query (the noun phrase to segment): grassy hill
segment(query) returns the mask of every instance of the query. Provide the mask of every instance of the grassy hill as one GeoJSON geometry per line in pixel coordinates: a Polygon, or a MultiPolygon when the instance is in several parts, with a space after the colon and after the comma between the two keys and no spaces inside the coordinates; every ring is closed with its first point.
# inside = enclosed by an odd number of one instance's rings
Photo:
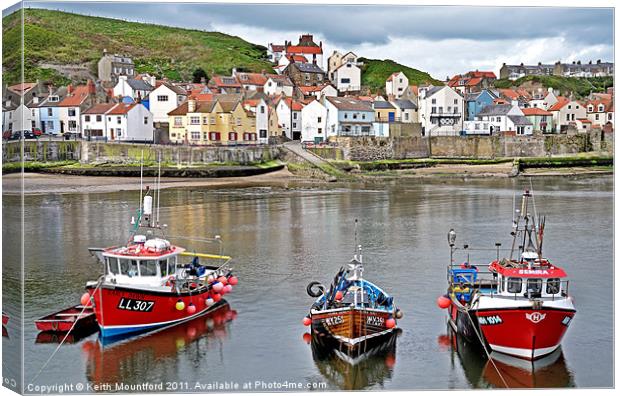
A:
{"type": "Polygon", "coordinates": [[[582,78],[554,76],[527,76],[513,81],[506,79],[496,80],[494,84],[496,88],[506,88],[537,85],[541,85],[544,87],[550,87],[559,90],[563,95],[567,95],[572,92],[579,97],[583,97],[588,95],[592,92],[603,92],[609,87],[613,86],[613,77],[604,77],[582,78]]]}
{"type": "MultiPolygon", "coordinates": [[[[96,76],[96,65],[105,48],[111,53],[122,53],[132,57],[138,73],[147,72],[177,80],[191,80],[192,71],[201,66],[209,75],[216,73],[229,74],[232,67],[252,71],[270,70],[270,63],[265,60],[266,48],[226,34],[148,24],[41,9],[25,9],[24,39],[25,43],[25,79],[30,82],[36,79],[51,80],[57,84],[65,84],[70,81],[54,68],[40,65],[73,65],[87,69],[96,76]]],[[[20,81],[21,34],[20,13],[16,12],[3,18],[3,76],[7,84],[15,83],[20,81]]]]}
{"type": "Polygon", "coordinates": [[[379,91],[383,92],[385,88],[385,81],[392,73],[401,71],[406,75],[409,80],[410,85],[418,85],[423,83],[442,84],[444,83],[431,77],[428,73],[406,66],[400,64],[392,60],[380,60],[363,58],[359,58],[359,61],[365,63],[362,67],[362,85],[370,88],[373,93],[379,91]]]}

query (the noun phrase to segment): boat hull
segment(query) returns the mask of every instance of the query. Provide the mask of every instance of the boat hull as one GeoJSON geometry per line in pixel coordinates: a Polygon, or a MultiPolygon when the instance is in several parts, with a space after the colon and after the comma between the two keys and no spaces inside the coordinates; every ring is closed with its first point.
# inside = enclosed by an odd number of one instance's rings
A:
{"type": "Polygon", "coordinates": [[[88,288],[95,303],[94,310],[102,338],[118,338],[151,331],[187,321],[205,314],[217,308],[220,304],[207,305],[206,300],[210,295],[208,286],[195,290],[190,293],[160,292],[109,286],[103,286],[96,290],[92,287],[88,288]],[[184,307],[182,310],[177,309],[177,302],[182,302],[184,307]],[[191,303],[196,308],[193,312],[188,309],[191,303]]]}
{"type": "Polygon", "coordinates": [[[91,307],[75,306],[66,309],[44,317],[35,321],[35,324],[38,330],[44,332],[58,332],[65,333],[70,331],[75,332],[82,332],[97,327],[96,317],[92,308],[91,307]]]}
{"type": "Polygon", "coordinates": [[[3,313],[2,314],[2,325],[5,326],[8,324],[9,320],[9,316],[7,314],[3,313]]]}
{"type": "Polygon", "coordinates": [[[357,356],[382,344],[392,336],[396,328],[387,328],[386,322],[390,315],[385,311],[355,308],[343,308],[311,312],[312,331],[321,346],[339,350],[350,356],[357,356]]]}
{"type": "Polygon", "coordinates": [[[560,346],[562,339],[576,311],[568,309],[552,309],[542,307],[538,309],[530,307],[480,310],[474,311],[482,333],[491,350],[524,359],[533,360],[543,357],[552,353],[560,346]]]}

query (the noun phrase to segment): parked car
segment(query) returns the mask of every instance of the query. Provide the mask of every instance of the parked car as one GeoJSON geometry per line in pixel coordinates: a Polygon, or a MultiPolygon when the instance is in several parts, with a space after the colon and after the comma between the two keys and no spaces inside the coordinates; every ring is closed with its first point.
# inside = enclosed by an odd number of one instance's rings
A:
{"type": "Polygon", "coordinates": [[[37,128],[33,128],[32,131],[35,136],[36,137],[38,138],[39,137],[43,134],[42,133],[41,129],[37,128]]]}

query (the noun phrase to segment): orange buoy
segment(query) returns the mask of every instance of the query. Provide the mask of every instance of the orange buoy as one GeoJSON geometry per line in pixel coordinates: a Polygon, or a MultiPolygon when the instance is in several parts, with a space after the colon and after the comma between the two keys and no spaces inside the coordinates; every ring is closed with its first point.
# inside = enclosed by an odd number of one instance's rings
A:
{"type": "Polygon", "coordinates": [[[90,306],[91,303],[90,294],[87,292],[81,296],[80,301],[81,305],[86,306],[90,306]]]}
{"type": "Polygon", "coordinates": [[[439,308],[444,309],[448,308],[450,306],[451,302],[451,301],[447,296],[443,295],[437,298],[437,304],[439,308]]]}
{"type": "Polygon", "coordinates": [[[310,317],[306,316],[307,317],[304,317],[302,322],[304,326],[308,326],[311,325],[312,321],[310,317]]]}
{"type": "Polygon", "coordinates": [[[395,327],[396,325],[396,320],[392,318],[390,318],[386,320],[385,324],[388,329],[391,329],[395,327]]]}

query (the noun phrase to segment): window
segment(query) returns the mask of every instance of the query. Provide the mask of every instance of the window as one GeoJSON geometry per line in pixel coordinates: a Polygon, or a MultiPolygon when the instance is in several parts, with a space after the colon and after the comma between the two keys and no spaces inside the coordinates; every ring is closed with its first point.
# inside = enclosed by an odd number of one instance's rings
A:
{"type": "Polygon", "coordinates": [[[409,113],[404,113],[404,118],[405,120],[409,120],[409,113]]]}
{"type": "Polygon", "coordinates": [[[241,119],[242,118],[238,117],[236,119],[236,124],[237,126],[241,126],[241,119]]]}
{"type": "Polygon", "coordinates": [[[322,122],[322,117],[317,117],[317,122],[320,123],[322,122]]]}
{"type": "Polygon", "coordinates": [[[496,117],[496,122],[501,122],[501,117],[496,117]]]}
{"type": "Polygon", "coordinates": [[[85,122],[90,122],[90,117],[91,116],[87,115],[85,117],[85,122]]]}
{"type": "Polygon", "coordinates": [[[297,128],[297,123],[293,123],[293,128],[297,128]]]}
{"type": "Polygon", "coordinates": [[[36,127],[36,123],[33,119],[33,121],[31,121],[31,127],[34,128],[36,127]]]}
{"type": "Polygon", "coordinates": [[[507,291],[510,293],[520,293],[522,289],[522,279],[520,278],[516,278],[512,277],[507,279],[507,291]]]}
{"type": "Polygon", "coordinates": [[[595,115],[595,120],[599,120],[599,115],[597,112],[595,115]]]}
{"type": "Polygon", "coordinates": [[[436,107],[432,107],[431,110],[432,115],[434,113],[436,113],[436,107]]]}
{"type": "Polygon", "coordinates": [[[451,111],[452,107],[450,106],[447,107],[447,112],[450,113],[451,113],[451,111]]]}
{"type": "Polygon", "coordinates": [[[434,104],[436,104],[436,99],[432,99],[431,103],[434,104]]]}
{"type": "Polygon", "coordinates": [[[263,114],[265,113],[265,106],[260,106],[260,113],[263,114]]]}
{"type": "Polygon", "coordinates": [[[592,105],[589,105],[587,109],[588,112],[593,112],[594,109],[592,105]]]}
{"type": "Polygon", "coordinates": [[[74,120],[69,120],[68,123],[68,128],[70,131],[74,131],[77,130],[77,122],[74,120]]]}
{"type": "Polygon", "coordinates": [[[318,128],[318,134],[322,134],[322,128],[318,128]]]}
{"type": "Polygon", "coordinates": [[[121,124],[121,117],[119,116],[117,116],[117,124],[121,124]]]}
{"type": "Polygon", "coordinates": [[[97,115],[96,117],[96,121],[99,122],[103,121],[102,120],[102,116],[101,115],[97,115]]]}
{"type": "Polygon", "coordinates": [[[126,275],[131,277],[136,276],[138,276],[138,264],[136,260],[123,259],[119,259],[119,264],[120,272],[122,275],[126,275]]]}
{"type": "Polygon", "coordinates": [[[191,139],[194,140],[200,140],[200,132],[191,132],[191,139]]]}
{"type": "Polygon", "coordinates": [[[202,120],[203,125],[207,125],[209,120],[208,121],[208,117],[204,116],[206,117],[203,117],[203,122],[202,120]]]}
{"type": "Polygon", "coordinates": [[[200,117],[198,116],[191,116],[190,119],[190,124],[193,125],[199,125],[200,123],[200,117]]]}
{"type": "Polygon", "coordinates": [[[353,114],[353,119],[357,119],[358,114],[356,113],[353,114]]]}
{"type": "Polygon", "coordinates": [[[229,132],[228,140],[232,141],[236,141],[237,139],[237,133],[235,132],[229,132]]]}
{"type": "Polygon", "coordinates": [[[343,84],[349,84],[350,82],[350,78],[341,78],[341,81],[339,81],[343,84]]]}
{"type": "Polygon", "coordinates": [[[108,268],[108,272],[111,274],[119,274],[118,258],[107,257],[108,268]]]}
{"type": "Polygon", "coordinates": [[[603,105],[599,105],[598,107],[598,111],[601,112],[605,111],[604,110],[604,106],[603,105]]]}
{"type": "Polygon", "coordinates": [[[162,259],[164,260],[159,260],[158,263],[161,277],[165,277],[170,273],[174,272],[172,267],[171,265],[169,269],[168,267],[168,263],[166,259],[162,259]]]}
{"type": "Polygon", "coordinates": [[[69,108],[68,111],[68,116],[73,117],[76,115],[76,111],[75,108],[69,108]]]}
{"type": "Polygon", "coordinates": [[[148,117],[144,117],[144,124],[147,125],[148,123],[148,117]]]}
{"type": "Polygon", "coordinates": [[[52,108],[48,108],[47,110],[48,116],[52,116],[53,114],[53,110],[52,108]]]}
{"type": "Polygon", "coordinates": [[[122,129],[120,128],[116,128],[116,132],[118,137],[122,136],[122,129]]]}
{"type": "Polygon", "coordinates": [[[139,262],[140,276],[157,276],[157,269],[158,265],[157,261],[153,260],[142,260],[139,262]]]}
{"type": "Polygon", "coordinates": [[[158,95],[157,97],[157,101],[162,102],[167,102],[168,100],[168,96],[166,95],[158,95]]]}
{"type": "Polygon", "coordinates": [[[214,141],[218,141],[221,140],[220,133],[218,132],[211,132],[210,135],[210,140],[214,141]]]}
{"type": "Polygon", "coordinates": [[[346,113],[344,113],[344,119],[347,119],[348,118],[348,114],[346,113]]]}
{"type": "Polygon", "coordinates": [[[210,120],[211,125],[215,125],[216,121],[214,116],[212,116],[210,120]]]}
{"type": "Polygon", "coordinates": [[[527,279],[527,293],[532,294],[540,294],[542,289],[542,279],[538,278],[529,278],[531,279],[527,279]]]}
{"type": "Polygon", "coordinates": [[[454,99],[454,104],[457,105],[458,105],[458,99],[454,99]]]}
{"type": "Polygon", "coordinates": [[[571,109],[572,108],[570,104],[568,105],[568,109],[571,109]]]}
{"type": "Polygon", "coordinates": [[[174,125],[177,126],[182,126],[182,117],[175,117],[174,120],[174,125]]]}
{"type": "Polygon", "coordinates": [[[298,114],[295,112],[293,112],[293,119],[295,119],[296,121],[298,114]]]}
{"type": "Polygon", "coordinates": [[[266,138],[267,136],[267,130],[262,129],[260,130],[259,131],[260,137],[262,138],[266,138]]]}
{"type": "Polygon", "coordinates": [[[49,130],[53,129],[54,127],[54,122],[52,121],[47,121],[46,124],[46,129],[49,130]]]}

